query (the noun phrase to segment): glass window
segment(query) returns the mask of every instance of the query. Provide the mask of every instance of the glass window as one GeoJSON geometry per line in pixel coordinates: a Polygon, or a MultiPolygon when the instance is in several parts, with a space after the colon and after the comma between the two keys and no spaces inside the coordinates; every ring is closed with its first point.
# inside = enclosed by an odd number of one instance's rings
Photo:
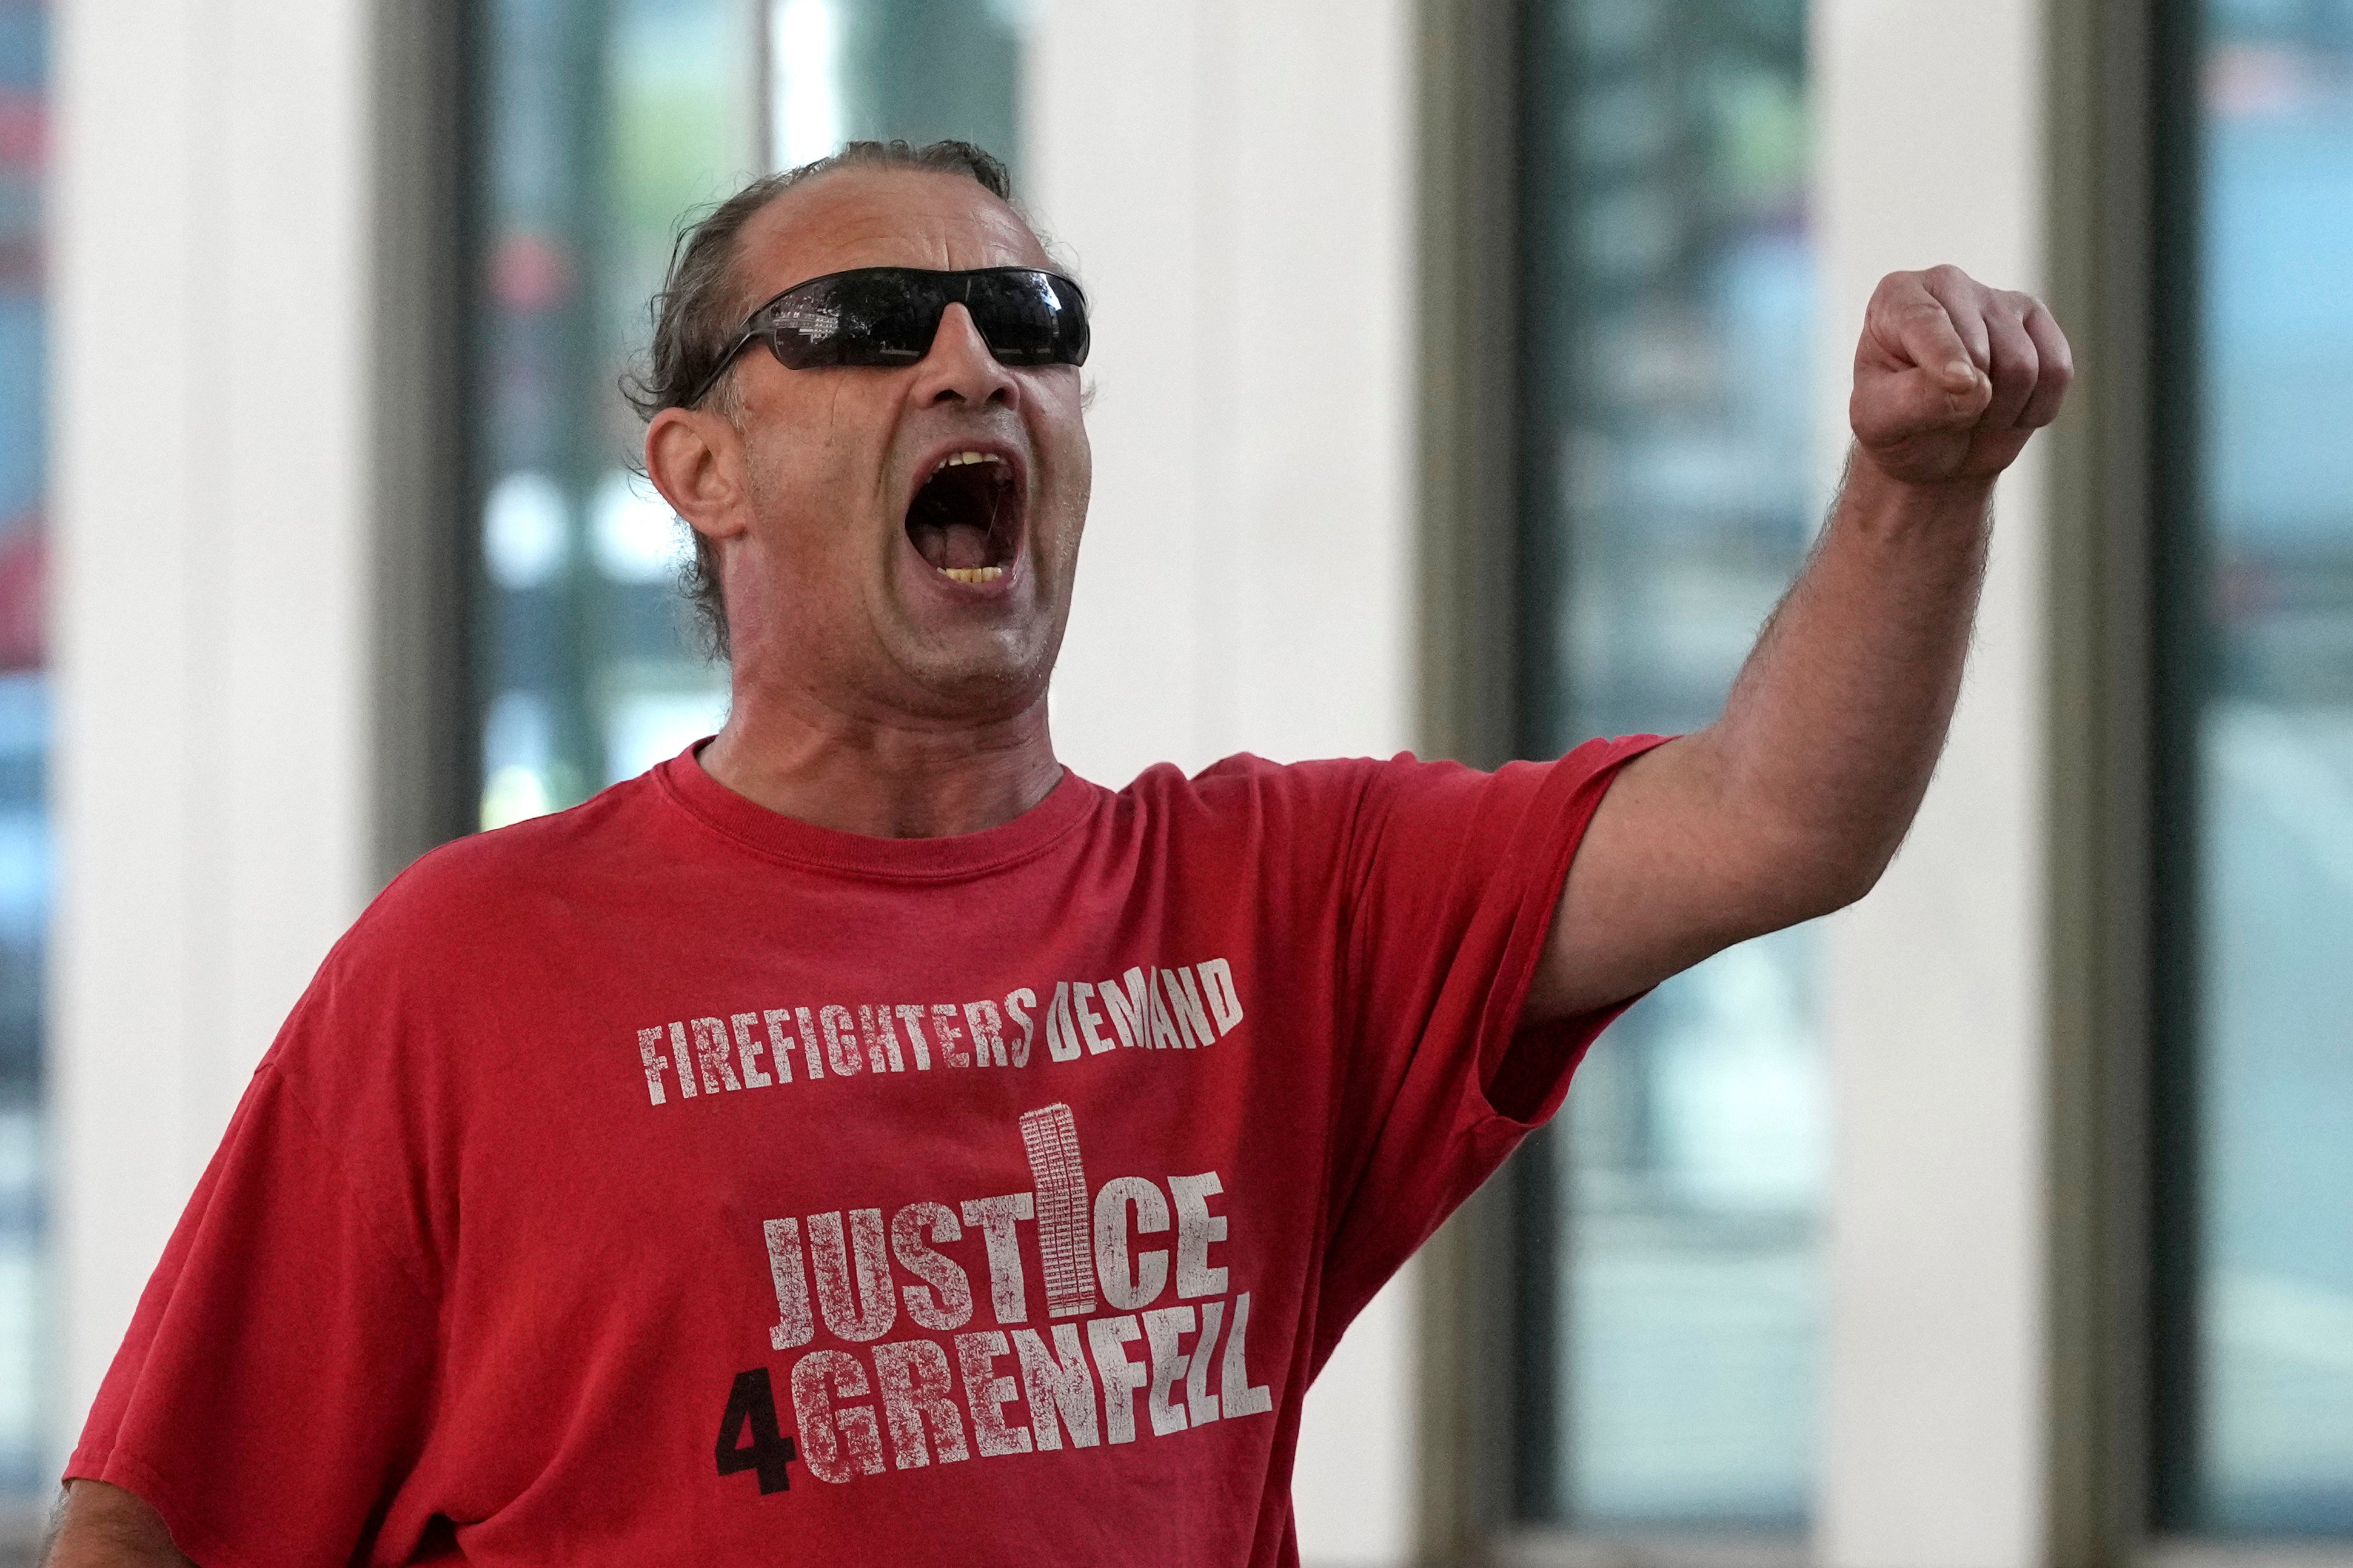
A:
{"type": "Polygon", "coordinates": [[[1019,16],[1001,0],[481,0],[479,313],[474,345],[483,582],[477,618],[484,826],[567,806],[674,753],[723,722],[728,694],[724,669],[701,657],[676,583],[688,536],[635,469],[642,426],[617,391],[621,376],[650,336],[647,305],[659,286],[681,217],[724,196],[761,168],[807,161],[853,137],[966,137],[1014,160],[1019,16]]]}
{"type": "Polygon", "coordinates": [[[47,134],[47,7],[37,0],[0,0],[0,1496],[31,1497],[51,1478],[44,1463],[47,1242],[42,994],[51,877],[44,772],[49,731],[44,618],[45,585],[46,318],[43,288],[42,198],[47,134]]]}
{"type": "Polygon", "coordinates": [[[2160,1346],[2160,1523],[2216,1533],[2353,1533],[2353,0],[2200,0],[2194,95],[2198,214],[2189,247],[2199,394],[2186,414],[2198,473],[2196,517],[2166,553],[2176,590],[2171,798],[2182,804],[2170,868],[2173,973],[2181,1005],[2162,1009],[2182,1039],[2165,1065],[2159,1101],[2188,1107],[2168,1131],[2167,1165],[2190,1173],[2187,1203],[2167,1205],[2182,1267],[2160,1281],[2187,1331],[2160,1346]]]}
{"type": "MultiPolygon", "coordinates": [[[[1809,227],[1805,13],[1801,0],[1535,0],[1525,10],[1521,203],[1527,751],[1551,756],[1594,733],[1688,731],[1711,721],[1765,616],[1797,569],[1815,529],[1809,486],[1815,284],[1809,227]]],[[[1661,988],[1613,1027],[1582,1067],[1564,1115],[1523,1166],[1525,1364],[1532,1368],[1519,1423],[1521,1515],[1580,1530],[1801,1527],[1811,1490],[1820,1292],[1815,1247],[1827,1148],[1811,931],[1803,928],[1733,949],[1661,988]]]]}
{"type": "Polygon", "coordinates": [[[1018,84],[1022,13],[1021,0],[773,0],[769,9],[770,161],[776,167],[792,167],[823,155],[849,139],[969,140],[1014,165],[1018,156],[1018,84]]]}

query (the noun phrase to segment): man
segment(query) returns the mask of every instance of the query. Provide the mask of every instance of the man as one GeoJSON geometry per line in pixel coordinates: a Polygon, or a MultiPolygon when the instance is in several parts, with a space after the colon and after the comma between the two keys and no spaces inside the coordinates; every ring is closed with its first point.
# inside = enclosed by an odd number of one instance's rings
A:
{"type": "Polygon", "coordinates": [[[1890,277],[1873,299],[1855,365],[1855,454],[1834,517],[1713,726],[1683,739],[1612,741],[1491,775],[1410,760],[1153,770],[1117,795],[1069,776],[1053,757],[1045,699],[1069,605],[1091,480],[1081,383],[1085,310],[976,150],[863,147],[737,196],[681,247],[645,386],[648,470],[694,534],[705,609],[733,657],[733,712],[717,738],[571,812],[446,847],[396,881],[331,956],[261,1068],[147,1293],[71,1462],[57,1564],[305,1563],[1290,1563],[1289,1472],[1302,1396],[1352,1315],[1561,1096],[1579,1053],[1630,998],[1719,948],[1852,901],[1886,866],[1924,791],[1957,689],[1999,474],[2061,405],[2069,352],[2042,307],[1946,269],[1890,277]]]}

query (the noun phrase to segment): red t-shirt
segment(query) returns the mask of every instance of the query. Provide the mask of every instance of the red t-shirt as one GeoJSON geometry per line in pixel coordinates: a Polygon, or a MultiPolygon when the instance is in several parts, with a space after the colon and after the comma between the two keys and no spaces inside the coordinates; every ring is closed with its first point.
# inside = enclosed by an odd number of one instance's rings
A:
{"type": "Polygon", "coordinates": [[[1117,794],[1071,777],[1004,827],[949,839],[882,840],[822,830],[769,812],[716,784],[690,752],[572,811],[446,846],[396,880],[332,952],[259,1068],[140,1305],[67,1470],[141,1494],[203,1568],[314,1563],[695,1564],[769,1563],[1271,1564],[1295,1561],[1287,1487],[1303,1395],[1353,1315],[1562,1095],[1577,1058],[1615,1011],[1514,1033],[1571,856],[1609,777],[1648,736],[1484,774],[1449,763],[1231,760],[1190,779],[1162,766],[1117,794]]]}

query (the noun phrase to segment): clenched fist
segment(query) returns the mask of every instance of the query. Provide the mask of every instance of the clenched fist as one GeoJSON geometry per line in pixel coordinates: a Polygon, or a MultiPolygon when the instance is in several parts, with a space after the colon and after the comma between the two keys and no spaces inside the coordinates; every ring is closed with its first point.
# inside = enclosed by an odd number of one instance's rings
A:
{"type": "Polygon", "coordinates": [[[2033,431],[2056,418],[2073,372],[2069,344],[2049,310],[2029,294],[1988,289],[1951,265],[1922,272],[1897,272],[1882,279],[1871,300],[1857,353],[1850,416],[1854,433],[1867,458],[1892,479],[1913,484],[1992,479],[2014,461],[2033,431]]]}

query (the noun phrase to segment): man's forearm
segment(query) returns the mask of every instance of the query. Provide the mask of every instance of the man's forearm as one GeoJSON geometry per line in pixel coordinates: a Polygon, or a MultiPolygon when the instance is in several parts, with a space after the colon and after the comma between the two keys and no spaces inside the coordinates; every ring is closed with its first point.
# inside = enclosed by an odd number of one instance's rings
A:
{"type": "Polygon", "coordinates": [[[1805,569],[1766,626],[1717,721],[1696,738],[1725,791],[1757,831],[1785,847],[1782,865],[1803,868],[1790,895],[1806,912],[1834,908],[1862,896],[1891,860],[1927,787],[1959,689],[1990,536],[1991,478],[1917,486],[1890,479],[1864,453],[1853,453],[1838,502],[1805,569]]]}
{"type": "Polygon", "coordinates": [[[2071,352],[2056,323],[2031,296],[1987,289],[1954,268],[1883,278],[1865,313],[1850,413],[1858,441],[1840,500],[1809,564],[1766,626],[1717,722],[1633,760],[1601,800],[1574,860],[1525,1016],[1558,1018],[1630,995],[1725,946],[1835,910],[1866,893],[1894,854],[1929,782],[1957,699],[1985,563],[1994,482],[2038,428],[2056,418],[2073,371],[2071,352]]]}
{"type": "Polygon", "coordinates": [[[77,1479],[69,1483],[43,1562],[44,1568],[196,1568],[178,1549],[159,1514],[136,1494],[105,1483],[77,1479]]]}

